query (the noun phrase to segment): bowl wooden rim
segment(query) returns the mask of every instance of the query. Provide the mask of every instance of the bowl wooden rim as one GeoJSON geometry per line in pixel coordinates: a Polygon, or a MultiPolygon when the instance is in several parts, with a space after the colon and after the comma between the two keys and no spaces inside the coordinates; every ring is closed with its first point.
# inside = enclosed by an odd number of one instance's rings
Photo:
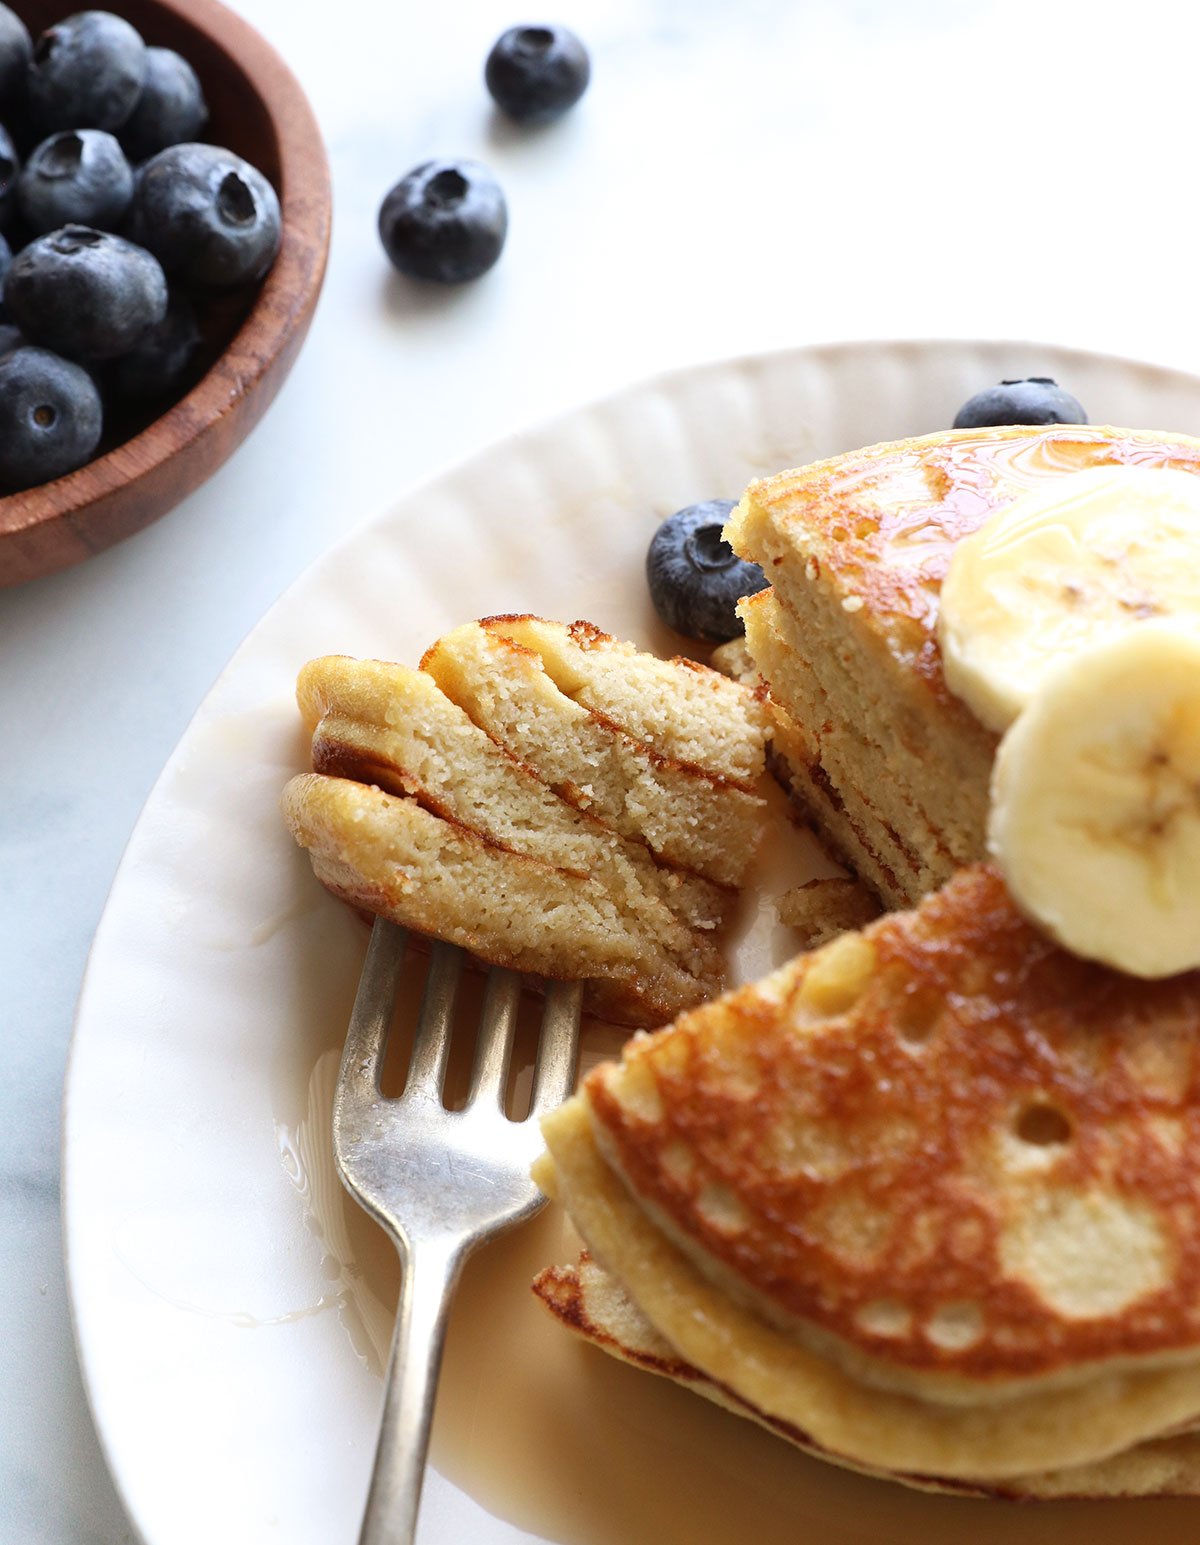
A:
{"type": "Polygon", "coordinates": [[[318,124],[299,82],[271,44],[220,0],[156,0],[156,9],[179,18],[235,62],[265,106],[278,142],[282,236],[280,251],[240,329],[198,385],[140,433],[64,478],[0,499],[0,587],[17,584],[85,560],[165,514],[216,470],[257,424],[292,366],[312,318],[324,276],[330,239],[332,198],[328,161],[318,124]]]}

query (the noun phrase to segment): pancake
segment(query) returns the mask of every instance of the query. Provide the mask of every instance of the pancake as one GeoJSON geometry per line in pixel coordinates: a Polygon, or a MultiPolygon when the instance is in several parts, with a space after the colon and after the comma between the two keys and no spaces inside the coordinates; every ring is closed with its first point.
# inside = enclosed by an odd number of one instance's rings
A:
{"type": "Polygon", "coordinates": [[[427,652],[421,667],[488,735],[536,773],[563,800],[589,812],[626,837],[644,842],[658,858],[724,885],[740,885],[761,833],[765,805],[756,787],[764,764],[767,712],[754,692],[694,662],[641,656],[586,624],[560,625],[523,617],[490,619],[454,630],[427,652]],[[640,662],[627,681],[621,676],[633,659],[640,662]]]}
{"type": "Polygon", "coordinates": [[[761,715],[747,703],[744,692],[724,676],[685,656],[662,660],[614,638],[588,622],[563,624],[527,615],[486,618],[480,625],[490,636],[504,638],[535,655],[562,693],[615,725],[645,747],[668,749],[671,758],[703,774],[753,791],[759,774],[761,745],[746,733],[746,723],[761,723],[761,715]]]}
{"type": "Polygon", "coordinates": [[[542,976],[584,980],[589,1010],[621,1024],[650,1024],[709,997],[714,983],[697,978],[632,924],[601,880],[562,869],[525,854],[511,852],[424,809],[420,804],[350,780],[309,774],[291,779],[283,794],[283,814],[296,840],[307,849],[317,879],[333,894],[352,905],[424,935],[461,946],[484,962],[542,976]]]}
{"type": "Polygon", "coordinates": [[[880,907],[870,890],[858,880],[847,877],[830,877],[811,880],[786,892],[778,900],[778,914],[781,922],[792,928],[800,935],[803,949],[814,949],[843,933],[861,928],[879,915],[880,907]]]}
{"type": "Polygon", "coordinates": [[[913,913],[890,915],[626,1047],[622,1061],[593,1071],[579,1096],[544,1126],[558,1189],[588,1247],[680,1357],[766,1415],[859,1466],[983,1482],[1095,1462],[1200,1419],[1200,978],[1195,973],[1148,985],[1064,954],[1019,917],[997,874],[982,866],[967,870],[913,913]]]}
{"type": "Polygon", "coordinates": [[[723,932],[737,905],[737,892],[761,835],[765,802],[752,786],[764,763],[765,709],[756,693],[699,666],[657,661],[590,628],[521,618],[504,621],[555,656],[557,673],[593,705],[611,697],[613,710],[655,741],[636,740],[592,707],[580,706],[551,680],[534,651],[494,632],[493,624],[471,624],[434,647],[448,691],[431,671],[333,656],[308,663],[296,691],[301,714],[312,735],[312,772],[290,782],[283,800],[284,817],[328,890],[353,904],[424,934],[461,945],[486,962],[542,976],[584,980],[590,1010],[632,1026],[656,1024],[710,997],[724,986],[723,932]],[[607,801],[580,787],[564,798],[557,760],[528,736],[517,750],[494,735],[487,715],[470,708],[499,702],[517,726],[539,722],[539,705],[550,704],[549,720],[577,751],[588,727],[625,760],[603,768],[607,801]],[[687,835],[681,862],[657,848],[651,837],[672,821],[687,835]],[[655,820],[645,789],[658,798],[662,820],[655,820]],[[609,805],[620,810],[620,821],[604,819],[609,805]]]}
{"type": "Polygon", "coordinates": [[[744,611],[748,644],[777,704],[774,748],[784,783],[841,858],[852,857],[856,869],[889,907],[903,907],[936,887],[958,867],[982,854],[984,810],[978,811],[978,847],[959,862],[942,848],[932,825],[913,804],[903,778],[883,774],[888,757],[874,740],[869,751],[880,769],[867,779],[848,776],[843,769],[862,764],[865,729],[854,713],[844,716],[838,703],[831,700],[803,656],[801,635],[772,590],[765,590],[744,611]]]}
{"type": "Polygon", "coordinates": [[[495,744],[425,673],[389,663],[329,657],[307,663],[298,679],[297,698],[305,723],[311,730],[313,771],[373,784],[389,792],[417,799],[425,808],[509,851],[526,853],[566,871],[601,876],[625,912],[649,935],[686,960],[688,969],[717,981],[723,968],[713,933],[723,922],[730,903],[728,892],[697,876],[656,864],[643,843],[621,837],[589,813],[574,809],[548,789],[531,770],[495,744]]]}
{"type": "MultiPolygon", "coordinates": [[[[859,877],[846,875],[810,880],[780,895],[776,906],[780,921],[797,932],[801,949],[812,949],[843,932],[862,927],[881,912],[879,896],[887,896],[896,905],[904,905],[904,897],[887,871],[877,870],[874,885],[859,877]]],[[[809,830],[832,863],[844,862],[845,844],[836,841],[836,827],[848,819],[846,809],[827,786],[822,788],[819,762],[801,728],[769,693],[763,698],[769,721],[767,763],[779,781],[792,792],[796,804],[807,814],[809,830]]],[[[762,678],[744,634],[715,649],[711,658],[714,668],[759,692],[763,687],[762,678]]],[[[748,628],[751,622],[752,596],[744,608],[748,628]]]]}
{"type": "Polygon", "coordinates": [[[637,1369],[665,1377],[736,1415],[748,1418],[812,1456],[880,1479],[898,1480],[915,1489],[972,1497],[1027,1501],[1200,1495],[1200,1434],[1186,1433],[1150,1441],[1096,1463],[1054,1471],[1039,1471],[988,1483],[912,1474],[900,1476],[850,1461],[816,1445],[808,1435],[765,1414],[679,1357],[611,1276],[583,1251],[576,1265],[546,1268],[534,1281],[533,1290],[550,1313],[563,1325],[590,1344],[637,1369]]]}
{"type": "Polygon", "coordinates": [[[910,904],[983,855],[988,782],[997,740],[946,687],[936,635],[939,593],[955,544],[1023,493],[1051,479],[1092,467],[1123,463],[1200,472],[1200,441],[1184,436],[1099,427],[1059,425],[954,431],[870,447],[752,483],[727,524],[726,535],[739,555],[762,565],[773,588],[743,603],[750,653],[779,706],[800,730],[787,757],[791,787],[854,871],[871,884],[889,906],[910,904]]]}

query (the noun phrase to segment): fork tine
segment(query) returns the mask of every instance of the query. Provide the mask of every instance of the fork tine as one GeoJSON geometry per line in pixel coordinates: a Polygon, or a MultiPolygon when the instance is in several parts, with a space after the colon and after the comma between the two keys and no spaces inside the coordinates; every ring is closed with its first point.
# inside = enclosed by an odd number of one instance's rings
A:
{"type": "Polygon", "coordinates": [[[373,1102],[380,1094],[380,1076],[397,987],[405,955],[406,935],[404,929],[378,916],[374,923],[347,1032],[339,1074],[334,1107],[335,1123],[349,1106],[359,1109],[373,1102]]]}
{"type": "Polygon", "coordinates": [[[497,967],[489,971],[467,1103],[472,1104],[482,1095],[487,1095],[502,1103],[505,1081],[510,1061],[522,985],[521,977],[513,971],[497,967]]]}
{"type": "Polygon", "coordinates": [[[582,993],[582,982],[556,981],[547,983],[546,999],[529,1113],[533,1117],[539,1117],[562,1102],[573,1091],[578,1066],[582,993]]]}
{"type": "Polygon", "coordinates": [[[403,1098],[440,1099],[450,1045],[454,1006],[464,959],[463,951],[457,946],[436,940],[432,945],[429,970],[423,995],[403,1098]]]}

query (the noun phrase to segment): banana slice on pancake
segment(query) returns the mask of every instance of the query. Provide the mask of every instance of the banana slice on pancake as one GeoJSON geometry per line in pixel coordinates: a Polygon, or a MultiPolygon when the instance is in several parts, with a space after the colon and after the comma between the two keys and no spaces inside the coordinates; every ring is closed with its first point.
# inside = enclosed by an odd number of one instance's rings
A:
{"type": "Polygon", "coordinates": [[[1200,966],[1200,635],[1166,622],[1123,631],[1059,665],[1001,742],[993,775],[989,844],[1016,902],[1060,943],[1076,954],[1145,978],[1164,977],[1200,966]]]}
{"type": "Polygon", "coordinates": [[[957,543],[940,595],[938,637],[946,683],[987,728],[1001,732],[1011,724],[1058,662],[1147,620],[1170,618],[1200,628],[1200,478],[1172,468],[1120,464],[1093,468],[1049,481],[996,512],[977,532],[957,543]]]}

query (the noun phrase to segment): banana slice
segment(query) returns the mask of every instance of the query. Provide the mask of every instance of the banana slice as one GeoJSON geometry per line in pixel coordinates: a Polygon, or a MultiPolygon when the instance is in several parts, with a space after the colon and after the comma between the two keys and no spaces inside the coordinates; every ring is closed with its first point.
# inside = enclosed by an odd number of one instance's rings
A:
{"type": "Polygon", "coordinates": [[[1172,623],[1152,622],[1118,633],[1085,652],[1071,656],[1045,679],[1035,697],[1001,741],[993,773],[988,842],[1017,904],[1069,951],[1141,977],[1159,978],[1200,966],[1200,635],[1172,623]]]}
{"type": "Polygon", "coordinates": [[[1001,733],[1015,718],[1055,662],[1133,624],[1164,617],[1185,619],[1200,628],[1200,476],[1169,468],[1115,464],[1051,479],[993,515],[978,531],[957,544],[941,591],[938,634],[946,683],[987,727],[1001,733]]]}

